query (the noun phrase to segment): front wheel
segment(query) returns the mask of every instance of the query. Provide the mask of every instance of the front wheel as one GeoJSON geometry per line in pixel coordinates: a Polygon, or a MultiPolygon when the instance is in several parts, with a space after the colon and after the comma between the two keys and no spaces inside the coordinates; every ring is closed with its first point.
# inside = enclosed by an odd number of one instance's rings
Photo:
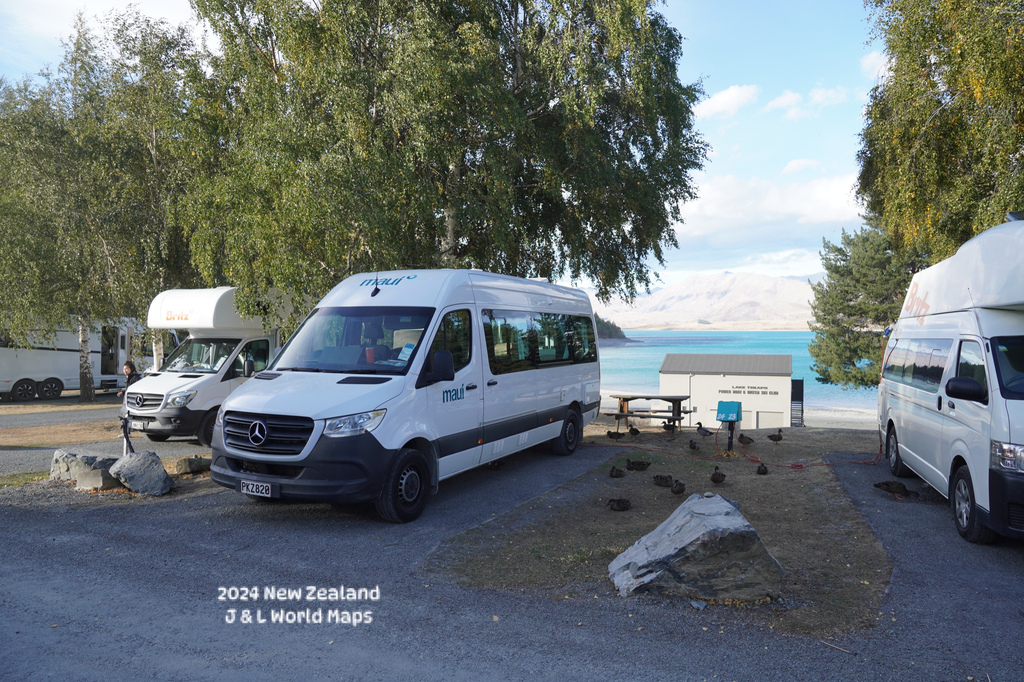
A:
{"type": "Polygon", "coordinates": [[[898,439],[894,428],[890,428],[886,441],[886,458],[891,472],[894,476],[901,477],[906,477],[910,476],[912,472],[904,463],[899,453],[898,439]]]}
{"type": "Polygon", "coordinates": [[[555,454],[565,456],[573,454],[577,448],[582,437],[581,418],[579,412],[574,408],[570,408],[566,415],[560,435],[552,443],[552,449],[555,454]]]}
{"type": "Polygon", "coordinates": [[[430,471],[427,459],[420,451],[412,449],[401,449],[388,473],[380,496],[375,503],[376,512],[385,520],[394,523],[406,523],[415,520],[422,514],[428,499],[430,483],[430,471]]]}
{"type": "Polygon", "coordinates": [[[205,447],[212,447],[213,434],[216,418],[217,410],[215,409],[208,412],[203,418],[198,431],[196,435],[201,444],[205,447]]]}
{"type": "Polygon", "coordinates": [[[980,521],[975,500],[972,481],[968,467],[964,465],[958,469],[954,477],[952,501],[955,522],[958,533],[967,541],[979,544],[990,544],[995,538],[996,534],[980,521]]]}

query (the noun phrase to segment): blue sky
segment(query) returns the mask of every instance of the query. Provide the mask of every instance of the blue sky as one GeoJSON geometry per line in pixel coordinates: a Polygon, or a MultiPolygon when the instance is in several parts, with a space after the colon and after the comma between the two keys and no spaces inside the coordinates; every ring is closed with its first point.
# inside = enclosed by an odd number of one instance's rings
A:
{"type": "MultiPolygon", "coordinates": [[[[676,228],[680,248],[667,253],[666,266],[656,268],[664,284],[677,282],[689,275],[727,270],[791,276],[819,273],[822,238],[837,241],[843,228],[854,231],[860,227],[859,208],[853,197],[863,107],[884,63],[879,44],[871,43],[868,16],[861,0],[790,0],[778,3],[741,0],[672,0],[658,8],[685,39],[679,73],[684,82],[702,81],[707,98],[696,107],[697,127],[713,147],[705,170],[697,175],[700,198],[683,206],[684,223],[676,228]]],[[[88,19],[130,4],[124,0],[0,0],[0,74],[10,81],[60,63],[61,40],[70,34],[75,13],[81,9],[88,19]]],[[[188,0],[144,0],[135,3],[143,13],[178,23],[191,19],[188,0]]]]}

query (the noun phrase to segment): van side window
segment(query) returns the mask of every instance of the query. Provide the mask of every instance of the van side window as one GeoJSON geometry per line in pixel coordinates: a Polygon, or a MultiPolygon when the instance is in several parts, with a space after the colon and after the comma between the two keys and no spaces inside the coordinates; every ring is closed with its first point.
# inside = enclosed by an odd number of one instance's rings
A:
{"type": "Polygon", "coordinates": [[[900,338],[890,353],[883,370],[883,374],[885,378],[933,393],[937,392],[953,343],[952,339],[912,339],[900,338]]]}
{"type": "Polygon", "coordinates": [[[442,319],[440,325],[431,345],[428,358],[432,358],[435,351],[440,350],[448,350],[452,354],[454,369],[457,372],[468,365],[471,359],[472,339],[471,321],[470,310],[457,310],[446,313],[442,319]]]}
{"type": "Polygon", "coordinates": [[[484,335],[491,372],[496,375],[564,365],[597,362],[597,345],[593,323],[590,317],[555,313],[496,310],[482,310],[484,318],[484,335]]]}
{"type": "Polygon", "coordinates": [[[956,375],[959,378],[975,379],[987,393],[987,384],[984,357],[979,342],[966,340],[961,343],[956,375]]]}

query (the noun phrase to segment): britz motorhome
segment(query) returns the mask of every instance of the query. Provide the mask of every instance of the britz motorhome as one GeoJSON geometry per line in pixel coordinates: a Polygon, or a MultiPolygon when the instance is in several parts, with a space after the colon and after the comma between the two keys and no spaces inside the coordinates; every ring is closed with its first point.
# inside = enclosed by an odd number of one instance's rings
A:
{"type": "Polygon", "coordinates": [[[889,467],[894,475],[905,476],[913,472],[950,500],[958,533],[970,542],[989,542],[998,534],[1024,539],[1024,222],[1012,221],[987,230],[964,244],[954,256],[914,275],[898,321],[887,343],[879,389],[878,418],[889,467]]]}
{"type": "MultiPolygon", "coordinates": [[[[58,398],[64,390],[80,390],[80,351],[78,331],[58,330],[51,335],[35,332],[30,348],[17,348],[10,338],[0,334],[0,399],[7,397],[14,401],[27,401],[36,397],[46,400],[58,398]]],[[[131,351],[134,335],[132,326],[125,324],[120,326],[104,325],[90,333],[90,359],[95,389],[112,390],[124,385],[125,377],[122,372],[124,362],[132,359],[131,351]]]]}
{"type": "Polygon", "coordinates": [[[210,445],[217,412],[226,397],[245,382],[252,373],[264,369],[279,346],[279,331],[275,329],[264,331],[262,319],[242,319],[235,309],[233,287],[221,287],[213,289],[169,290],[156,296],[149,307],[147,323],[151,329],[188,329],[189,335],[167,358],[157,372],[148,373],[126,391],[125,405],[131,430],[144,433],[150,440],[161,442],[172,436],[196,436],[203,445],[210,445]]]}
{"type": "Polygon", "coordinates": [[[417,519],[441,479],[545,442],[559,455],[575,452],[584,427],[596,417],[600,401],[598,351],[591,303],[585,292],[552,284],[470,270],[435,270],[359,274],[342,281],[316,307],[268,367],[224,401],[214,434],[212,480],[257,499],[274,498],[352,503],[373,502],[383,519],[398,523],[417,519]]]}

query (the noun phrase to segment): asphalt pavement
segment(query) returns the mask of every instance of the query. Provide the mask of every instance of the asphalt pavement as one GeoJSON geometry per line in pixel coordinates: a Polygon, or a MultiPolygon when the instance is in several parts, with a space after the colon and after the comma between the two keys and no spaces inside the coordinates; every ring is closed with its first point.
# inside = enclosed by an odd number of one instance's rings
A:
{"type": "Polygon", "coordinates": [[[895,569],[874,629],[831,640],[777,635],[767,628],[741,625],[727,606],[698,610],[681,601],[646,597],[623,599],[608,589],[567,599],[557,591],[500,591],[461,586],[439,565],[438,545],[461,531],[499,521],[502,514],[578,476],[615,455],[617,448],[589,446],[564,459],[538,449],[508,457],[505,468],[475,470],[444,482],[420,519],[406,526],[383,523],[369,507],[256,503],[230,490],[206,486],[188,494],[104,504],[69,496],[41,501],[24,491],[0,490],[0,679],[90,679],[231,680],[328,678],[338,680],[612,680],[1020,680],[1024,666],[1024,543],[1010,540],[982,548],[960,540],[944,503],[896,500],[871,486],[889,475],[884,465],[838,464],[834,470],[888,552],[895,569]],[[379,588],[379,600],[307,601],[307,588],[379,588]],[[362,623],[274,623],[272,617],[304,618],[308,608],[311,618],[364,619],[362,623]],[[301,598],[267,599],[280,588],[300,590],[301,598]]]}

